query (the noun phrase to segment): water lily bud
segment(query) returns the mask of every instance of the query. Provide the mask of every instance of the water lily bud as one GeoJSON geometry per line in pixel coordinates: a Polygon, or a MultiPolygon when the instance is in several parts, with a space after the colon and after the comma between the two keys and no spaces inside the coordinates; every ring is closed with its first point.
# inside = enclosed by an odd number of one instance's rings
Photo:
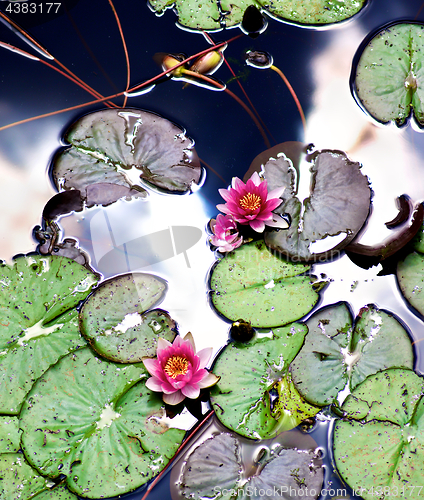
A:
{"type": "Polygon", "coordinates": [[[190,69],[196,73],[205,74],[213,74],[221,65],[223,61],[223,56],[220,50],[212,51],[196,59],[190,69]]]}
{"type": "Polygon", "coordinates": [[[271,55],[266,52],[258,51],[249,51],[246,53],[246,57],[245,61],[247,65],[260,69],[266,69],[270,68],[273,64],[273,59],[271,55]]]}
{"type": "MultiPolygon", "coordinates": [[[[162,62],[162,66],[163,70],[168,70],[174,67],[179,64],[180,64],[183,59],[179,59],[178,56],[168,54],[163,57],[162,62]]],[[[184,71],[184,66],[180,66],[170,73],[173,76],[178,76],[176,77],[182,76],[182,75],[184,71]]]]}

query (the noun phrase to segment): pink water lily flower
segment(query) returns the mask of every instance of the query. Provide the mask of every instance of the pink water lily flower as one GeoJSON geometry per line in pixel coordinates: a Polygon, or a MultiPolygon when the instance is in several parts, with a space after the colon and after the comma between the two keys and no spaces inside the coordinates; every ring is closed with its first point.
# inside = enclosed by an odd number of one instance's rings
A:
{"type": "Polygon", "coordinates": [[[211,228],[214,234],[211,236],[210,241],[213,245],[217,247],[220,252],[228,252],[240,246],[244,239],[239,235],[236,222],[234,220],[231,215],[223,215],[219,214],[216,220],[211,220],[211,228]]]}
{"type": "Polygon", "coordinates": [[[200,394],[200,389],[212,386],[218,382],[219,378],[204,368],[212,355],[212,348],[203,349],[196,354],[194,341],[190,332],[183,338],[177,336],[172,344],[163,338],[158,338],[157,354],[157,358],[153,359],[144,359],[143,362],[151,377],[146,381],[146,385],[150,390],[163,393],[163,401],[168,404],[175,405],[181,402],[187,397],[195,400],[200,394]]]}
{"type": "Polygon", "coordinates": [[[249,180],[245,183],[235,176],[232,181],[232,186],[227,189],[220,189],[219,192],[227,203],[217,205],[217,208],[222,212],[233,217],[235,221],[243,225],[248,225],[258,232],[264,232],[265,225],[277,227],[282,227],[281,223],[272,211],[282,203],[280,197],[283,193],[285,189],[284,187],[277,188],[268,193],[267,185],[267,181],[260,178],[257,172],[254,172],[249,180]]]}

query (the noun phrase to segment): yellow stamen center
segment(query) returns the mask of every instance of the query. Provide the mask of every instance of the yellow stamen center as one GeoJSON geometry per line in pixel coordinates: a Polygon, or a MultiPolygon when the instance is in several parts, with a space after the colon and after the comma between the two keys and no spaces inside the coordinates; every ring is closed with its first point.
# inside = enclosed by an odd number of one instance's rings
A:
{"type": "Polygon", "coordinates": [[[171,356],[168,360],[164,368],[167,375],[174,379],[179,375],[185,375],[188,370],[188,363],[187,359],[181,356],[171,356]]]}
{"type": "Polygon", "coordinates": [[[240,199],[239,203],[241,207],[245,210],[248,210],[253,211],[257,209],[261,206],[261,200],[260,196],[257,195],[252,193],[248,193],[240,199]]]}

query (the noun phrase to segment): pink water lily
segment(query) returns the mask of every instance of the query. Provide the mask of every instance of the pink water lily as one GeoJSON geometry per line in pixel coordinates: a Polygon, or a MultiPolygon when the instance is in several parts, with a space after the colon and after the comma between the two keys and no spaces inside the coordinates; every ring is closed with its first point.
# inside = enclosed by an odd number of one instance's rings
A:
{"type": "Polygon", "coordinates": [[[232,182],[232,186],[227,189],[220,189],[219,192],[227,203],[217,205],[218,209],[225,214],[231,215],[236,222],[243,225],[248,225],[258,232],[264,232],[265,225],[277,227],[282,227],[282,222],[271,212],[283,202],[280,198],[285,189],[284,187],[276,188],[268,193],[267,185],[267,181],[260,178],[257,172],[254,172],[249,180],[245,183],[235,176],[232,182]]]}
{"type": "Polygon", "coordinates": [[[211,228],[214,234],[211,236],[210,241],[213,245],[217,247],[220,252],[228,252],[240,246],[244,239],[239,235],[236,222],[234,220],[231,215],[223,215],[219,214],[216,220],[211,220],[211,228]]]}
{"type": "Polygon", "coordinates": [[[212,386],[218,382],[219,378],[205,368],[212,354],[212,348],[203,349],[196,354],[194,341],[190,332],[183,338],[177,336],[172,344],[163,338],[158,338],[157,354],[157,358],[153,359],[144,359],[143,362],[151,377],[146,381],[146,385],[150,390],[163,393],[163,401],[168,404],[175,405],[181,402],[187,397],[191,399],[196,399],[200,393],[200,389],[212,386]]]}

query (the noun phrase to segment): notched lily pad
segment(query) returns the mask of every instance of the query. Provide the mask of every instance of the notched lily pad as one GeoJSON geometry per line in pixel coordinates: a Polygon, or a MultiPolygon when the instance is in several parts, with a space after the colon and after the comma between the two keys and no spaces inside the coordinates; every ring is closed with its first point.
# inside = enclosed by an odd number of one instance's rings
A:
{"type": "Polygon", "coordinates": [[[61,257],[35,255],[17,258],[12,266],[4,265],[0,268],[0,343],[0,412],[4,414],[17,414],[27,393],[34,382],[47,368],[63,356],[86,344],[79,331],[76,305],[90,293],[92,286],[97,282],[97,277],[82,266],[71,260],[61,257]]]}
{"type": "Polygon", "coordinates": [[[335,402],[339,394],[346,386],[352,390],[369,375],[381,370],[393,367],[413,368],[414,357],[411,341],[404,327],[394,316],[371,305],[362,308],[357,319],[354,328],[350,310],[347,303],[343,302],[318,310],[306,323],[309,330],[305,343],[291,365],[291,373],[296,386],[302,396],[310,403],[323,406],[335,402]]]}
{"type": "Polygon", "coordinates": [[[170,429],[164,419],[165,411],[161,397],[146,388],[145,383],[148,375],[141,364],[118,364],[96,357],[88,347],[66,356],[53,366],[35,383],[24,404],[20,416],[20,422],[22,430],[22,448],[29,463],[41,473],[53,479],[64,473],[68,488],[78,495],[89,498],[106,498],[125,493],[141,486],[162,470],[175,453],[185,434],[182,430],[170,429]]]}
{"type": "Polygon", "coordinates": [[[279,257],[268,249],[262,240],[244,245],[225,255],[212,270],[210,281],[211,296],[212,302],[217,311],[230,320],[235,321],[241,318],[245,321],[250,322],[252,326],[261,328],[284,325],[299,319],[312,309],[319,299],[319,295],[310,276],[305,274],[311,267],[304,264],[294,264],[279,257]]]}
{"type": "Polygon", "coordinates": [[[270,190],[282,186],[286,187],[283,197],[283,202],[274,212],[289,215],[291,223],[289,229],[283,231],[273,230],[265,232],[265,241],[268,246],[296,261],[323,261],[338,255],[343,248],[353,240],[367,219],[370,209],[371,193],[368,178],[361,173],[361,165],[348,159],[345,153],[340,151],[322,150],[307,156],[306,160],[310,163],[310,196],[302,201],[297,196],[299,179],[296,177],[302,175],[301,169],[295,169],[291,160],[283,153],[271,157],[263,164],[263,174],[267,181],[270,190]]]}
{"type": "Polygon", "coordinates": [[[198,1],[190,0],[149,0],[150,8],[160,15],[165,9],[175,7],[180,25],[195,30],[216,30],[226,27],[231,27],[240,23],[247,8],[253,5],[270,15],[275,19],[297,25],[323,25],[336,23],[346,20],[359,12],[366,3],[366,0],[346,0],[342,2],[335,0],[312,0],[305,2],[298,0],[276,0],[271,3],[264,0],[253,1],[249,0],[223,0],[219,2],[215,0],[203,0],[200,5],[198,1]]]}
{"type": "Polygon", "coordinates": [[[424,90],[423,86],[424,68],[424,24],[413,22],[397,22],[383,27],[371,39],[367,38],[360,47],[355,57],[351,78],[352,91],[358,103],[368,114],[381,123],[393,122],[399,126],[403,125],[412,113],[419,126],[424,126],[424,90]]]}
{"type": "Polygon", "coordinates": [[[182,193],[190,191],[200,180],[202,172],[193,141],[186,136],[184,130],[156,114],[132,108],[103,110],[91,113],[77,120],[68,130],[65,137],[71,146],[55,155],[51,168],[52,177],[58,190],[78,189],[87,206],[98,204],[108,205],[123,197],[144,197],[148,194],[143,187],[149,186],[170,193],[182,193]]]}
{"type": "Polygon", "coordinates": [[[128,363],[140,362],[143,357],[156,357],[157,340],[161,336],[172,343],[176,334],[174,321],[166,312],[158,309],[145,312],[161,301],[166,293],[167,286],[165,281],[156,276],[143,273],[130,273],[107,280],[100,285],[84,304],[80,312],[80,323],[81,331],[91,345],[100,355],[117,362],[128,363]]]}
{"type": "Polygon", "coordinates": [[[304,419],[316,414],[320,409],[303,403],[296,390],[287,379],[288,366],[301,347],[307,331],[307,326],[295,323],[285,327],[275,328],[267,336],[256,338],[245,344],[231,343],[222,350],[213,367],[214,374],[222,378],[211,390],[211,402],[217,417],[225,426],[243,436],[251,438],[270,438],[282,431],[294,428],[304,419]],[[271,390],[278,393],[281,399],[280,403],[271,400],[276,398],[270,395],[271,390]]]}
{"type": "Polygon", "coordinates": [[[424,406],[423,402],[424,386],[423,379],[410,370],[390,369],[370,376],[348,396],[342,407],[346,415],[345,419],[337,421],[334,430],[334,456],[336,465],[343,479],[366,500],[387,498],[383,491],[389,492],[389,496],[400,497],[416,496],[420,488],[424,487],[424,433],[424,406]]]}

